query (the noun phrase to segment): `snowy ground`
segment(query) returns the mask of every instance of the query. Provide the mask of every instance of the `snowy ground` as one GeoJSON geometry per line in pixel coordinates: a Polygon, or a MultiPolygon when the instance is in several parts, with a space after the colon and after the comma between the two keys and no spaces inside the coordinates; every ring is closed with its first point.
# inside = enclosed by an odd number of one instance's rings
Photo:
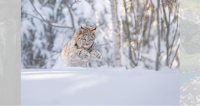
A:
{"type": "Polygon", "coordinates": [[[179,70],[171,70],[166,67],[158,72],[151,70],[145,70],[139,67],[129,70],[124,69],[126,68],[109,68],[105,67],[97,68],[72,68],[68,67],[60,70],[55,69],[49,70],[27,70],[23,69],[21,73],[21,104],[24,105],[179,105],[180,97],[179,90],[180,92],[179,78],[179,70]]]}

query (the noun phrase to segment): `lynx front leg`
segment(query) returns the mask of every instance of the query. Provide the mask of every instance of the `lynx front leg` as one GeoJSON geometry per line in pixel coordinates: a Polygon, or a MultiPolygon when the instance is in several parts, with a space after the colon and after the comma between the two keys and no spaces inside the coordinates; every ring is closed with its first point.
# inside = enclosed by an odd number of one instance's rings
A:
{"type": "Polygon", "coordinates": [[[102,61],[103,59],[102,55],[100,54],[101,53],[95,50],[93,50],[90,52],[91,58],[89,59],[93,60],[97,60],[102,61]]]}
{"type": "Polygon", "coordinates": [[[69,54],[69,59],[75,61],[79,62],[80,61],[88,61],[90,57],[89,51],[88,53],[86,50],[80,49],[78,49],[74,51],[69,54]]]}
{"type": "Polygon", "coordinates": [[[90,57],[90,53],[88,51],[81,49],[79,53],[78,52],[78,56],[83,60],[81,61],[88,61],[90,57]]]}

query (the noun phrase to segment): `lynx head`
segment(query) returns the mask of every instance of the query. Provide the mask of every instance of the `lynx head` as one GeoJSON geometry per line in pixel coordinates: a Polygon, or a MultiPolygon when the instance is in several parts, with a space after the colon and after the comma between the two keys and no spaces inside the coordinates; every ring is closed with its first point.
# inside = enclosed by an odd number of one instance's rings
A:
{"type": "Polygon", "coordinates": [[[94,28],[86,26],[81,26],[81,29],[80,27],[77,33],[78,33],[77,42],[77,44],[79,48],[84,47],[82,48],[88,49],[93,45],[95,38],[95,32],[96,28],[94,28]]]}

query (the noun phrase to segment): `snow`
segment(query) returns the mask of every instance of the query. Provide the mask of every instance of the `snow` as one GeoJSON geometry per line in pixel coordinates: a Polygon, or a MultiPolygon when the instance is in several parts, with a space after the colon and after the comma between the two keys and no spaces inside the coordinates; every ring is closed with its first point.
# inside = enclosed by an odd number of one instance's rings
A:
{"type": "Polygon", "coordinates": [[[103,66],[105,67],[93,68],[67,67],[60,69],[48,69],[43,70],[39,69],[22,69],[21,76],[21,104],[24,105],[179,105],[179,70],[172,70],[167,67],[162,68],[161,71],[147,70],[137,67],[133,69],[126,70],[124,67],[118,68],[113,68],[103,66]]]}

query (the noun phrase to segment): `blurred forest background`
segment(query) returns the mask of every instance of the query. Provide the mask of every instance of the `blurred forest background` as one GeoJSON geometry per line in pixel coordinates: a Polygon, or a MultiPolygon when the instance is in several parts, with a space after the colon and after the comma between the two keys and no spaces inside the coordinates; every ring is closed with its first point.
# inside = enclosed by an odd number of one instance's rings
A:
{"type": "Polygon", "coordinates": [[[91,67],[107,66],[116,67],[121,67],[133,68],[137,66],[140,66],[147,69],[153,69],[158,70],[164,66],[168,66],[171,68],[179,68],[180,64],[179,60],[180,32],[179,28],[180,22],[179,18],[180,16],[180,0],[33,0],[32,2],[28,0],[22,0],[21,3],[21,55],[21,63],[22,68],[52,68],[60,56],[62,49],[67,43],[77,29],[82,26],[86,26],[97,27],[96,34],[96,47],[102,54],[105,60],[101,62],[92,62],[88,65],[91,67]]]}

